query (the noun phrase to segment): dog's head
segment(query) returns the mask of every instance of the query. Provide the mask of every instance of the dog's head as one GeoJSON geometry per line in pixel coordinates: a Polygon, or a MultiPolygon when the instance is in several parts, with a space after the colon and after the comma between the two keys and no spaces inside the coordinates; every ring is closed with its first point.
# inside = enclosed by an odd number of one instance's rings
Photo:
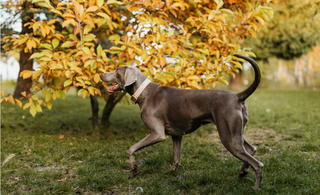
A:
{"type": "Polygon", "coordinates": [[[134,84],[137,79],[138,71],[138,69],[134,67],[128,66],[123,66],[118,68],[113,72],[104,73],[100,74],[100,76],[101,80],[107,84],[115,84],[112,86],[107,88],[107,91],[112,93],[120,90],[124,90],[126,87],[131,85],[134,84]]]}

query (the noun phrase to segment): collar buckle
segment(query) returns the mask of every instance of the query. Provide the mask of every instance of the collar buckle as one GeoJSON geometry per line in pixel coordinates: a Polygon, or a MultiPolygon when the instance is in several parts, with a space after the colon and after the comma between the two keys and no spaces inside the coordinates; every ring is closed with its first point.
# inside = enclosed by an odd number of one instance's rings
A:
{"type": "Polygon", "coordinates": [[[132,104],[135,104],[137,100],[137,97],[134,95],[132,95],[131,100],[132,104]]]}

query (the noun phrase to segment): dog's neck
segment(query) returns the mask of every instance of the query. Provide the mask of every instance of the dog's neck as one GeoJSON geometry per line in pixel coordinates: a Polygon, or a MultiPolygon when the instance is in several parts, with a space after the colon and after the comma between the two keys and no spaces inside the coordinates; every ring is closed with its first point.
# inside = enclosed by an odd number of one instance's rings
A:
{"type": "Polygon", "coordinates": [[[126,91],[132,96],[137,90],[141,85],[147,78],[147,76],[146,78],[143,74],[139,73],[141,74],[138,74],[137,79],[135,83],[127,87],[126,86],[126,91]]]}

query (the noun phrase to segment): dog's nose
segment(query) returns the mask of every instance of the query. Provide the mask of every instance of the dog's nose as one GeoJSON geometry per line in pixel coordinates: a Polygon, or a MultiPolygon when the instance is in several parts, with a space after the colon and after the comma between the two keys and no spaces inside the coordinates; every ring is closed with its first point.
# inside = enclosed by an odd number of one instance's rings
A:
{"type": "Polygon", "coordinates": [[[102,78],[103,74],[101,72],[100,77],[101,78],[102,78]]]}

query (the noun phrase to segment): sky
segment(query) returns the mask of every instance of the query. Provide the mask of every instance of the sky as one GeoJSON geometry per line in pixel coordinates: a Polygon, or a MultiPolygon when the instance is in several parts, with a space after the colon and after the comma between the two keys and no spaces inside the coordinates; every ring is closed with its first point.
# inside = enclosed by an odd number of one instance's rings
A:
{"type": "MultiPolygon", "coordinates": [[[[18,77],[19,69],[19,64],[13,57],[8,59],[9,60],[4,60],[1,54],[0,55],[0,78],[3,80],[10,80],[14,79],[15,81],[18,77]]],[[[21,20],[17,20],[13,25],[15,30],[19,32],[21,31],[21,20]]],[[[1,18],[0,16],[0,23],[2,23],[8,19],[10,18],[10,16],[5,14],[3,14],[1,13],[2,16],[1,18]]],[[[4,3],[7,0],[0,0],[2,2],[0,3],[4,3]]],[[[1,9],[0,12],[3,12],[2,11],[1,9]]],[[[2,45],[0,48],[2,49],[2,45]]],[[[1,28],[0,30],[1,32],[1,28]]],[[[0,38],[2,38],[1,36],[0,38]]]]}
{"type": "Polygon", "coordinates": [[[1,67],[0,75],[2,80],[12,80],[12,79],[16,80],[18,78],[19,68],[19,63],[12,57],[5,62],[4,63],[1,59],[0,63],[0,69],[1,67]]]}

